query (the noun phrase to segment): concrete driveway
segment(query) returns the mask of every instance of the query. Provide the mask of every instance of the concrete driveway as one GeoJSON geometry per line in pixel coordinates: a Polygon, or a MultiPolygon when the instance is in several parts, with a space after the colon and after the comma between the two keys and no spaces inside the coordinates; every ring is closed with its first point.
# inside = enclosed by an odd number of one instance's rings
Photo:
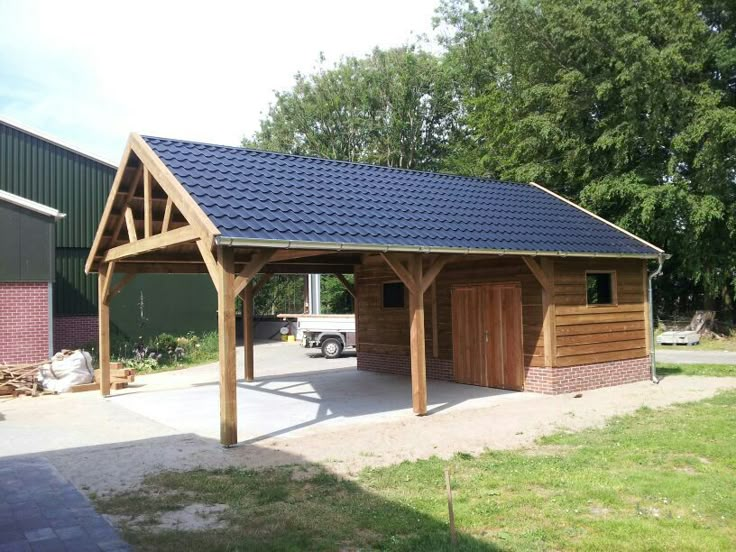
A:
{"type": "Polygon", "coordinates": [[[657,362],[668,363],[699,364],[717,364],[736,365],[736,352],[706,350],[708,351],[699,350],[695,347],[673,346],[661,346],[656,348],[656,356],[657,362]]]}
{"type": "MultiPolygon", "coordinates": [[[[238,408],[239,442],[255,442],[275,436],[293,436],[307,428],[330,428],[341,425],[368,424],[411,416],[411,383],[408,377],[357,371],[355,354],[334,360],[324,359],[321,355],[293,344],[266,342],[255,346],[255,365],[256,381],[248,383],[239,379],[237,394],[238,408]]],[[[121,407],[182,432],[196,434],[206,438],[219,439],[219,401],[218,364],[210,364],[196,369],[138,377],[136,387],[114,394],[110,400],[121,407]]],[[[529,401],[538,396],[533,393],[519,393],[439,381],[428,380],[428,415],[442,411],[484,407],[511,401],[529,401]]],[[[239,355],[238,366],[242,366],[239,355]]]]}

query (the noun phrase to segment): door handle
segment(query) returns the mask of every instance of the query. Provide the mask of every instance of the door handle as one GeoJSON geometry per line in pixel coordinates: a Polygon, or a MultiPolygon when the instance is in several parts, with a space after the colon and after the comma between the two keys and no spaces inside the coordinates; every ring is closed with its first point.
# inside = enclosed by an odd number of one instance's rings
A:
{"type": "Polygon", "coordinates": [[[484,340],[487,344],[489,340],[489,332],[490,331],[486,330],[484,332],[484,340]]]}

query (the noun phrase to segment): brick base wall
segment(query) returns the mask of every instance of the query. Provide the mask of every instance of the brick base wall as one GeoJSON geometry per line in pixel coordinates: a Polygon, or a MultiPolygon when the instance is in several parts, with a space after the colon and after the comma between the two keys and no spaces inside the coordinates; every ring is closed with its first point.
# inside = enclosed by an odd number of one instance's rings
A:
{"type": "Polygon", "coordinates": [[[0,282],[0,362],[13,363],[32,362],[47,358],[49,353],[49,306],[48,283],[44,282],[0,282]]]}
{"type": "MultiPolygon", "coordinates": [[[[357,356],[357,369],[376,372],[410,376],[411,372],[410,363],[410,357],[398,355],[359,352],[357,356]]],[[[427,368],[427,378],[449,381],[454,381],[453,364],[451,360],[436,359],[428,356],[426,360],[427,368]]]]}
{"type": "Polygon", "coordinates": [[[612,386],[646,380],[651,377],[649,357],[635,359],[566,367],[550,368],[543,368],[531,367],[526,369],[525,390],[549,394],[561,394],[612,386]]]}
{"type": "Polygon", "coordinates": [[[98,318],[95,314],[86,316],[58,316],[54,317],[54,351],[57,352],[63,349],[76,349],[98,340],[98,318]]]}
{"type": "MultiPolygon", "coordinates": [[[[526,367],[525,390],[548,394],[561,394],[612,386],[650,379],[650,362],[648,357],[642,358],[560,368],[526,367]]],[[[359,352],[357,358],[357,368],[361,370],[410,376],[410,358],[406,356],[359,352]]],[[[427,357],[427,378],[454,382],[453,362],[449,360],[436,359],[427,357]]]]}

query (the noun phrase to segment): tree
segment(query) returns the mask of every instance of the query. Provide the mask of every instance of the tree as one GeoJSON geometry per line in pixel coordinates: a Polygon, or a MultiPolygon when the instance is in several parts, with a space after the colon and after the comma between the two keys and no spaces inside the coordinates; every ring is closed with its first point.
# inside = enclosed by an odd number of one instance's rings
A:
{"type": "Polygon", "coordinates": [[[252,138],[243,141],[244,145],[263,149],[351,161],[375,163],[393,167],[431,169],[437,167],[444,156],[453,124],[456,107],[451,82],[440,59],[413,46],[387,50],[375,49],[370,56],[361,59],[349,57],[329,69],[322,69],[310,76],[298,74],[292,90],[279,92],[259,130],[252,138]]]}
{"type": "Polygon", "coordinates": [[[446,38],[447,60],[462,97],[465,115],[445,163],[446,169],[523,181],[537,181],[659,245],[673,255],[662,288],[668,292],[667,302],[695,299],[677,288],[682,284],[704,295],[703,303],[730,307],[736,283],[736,256],[733,246],[736,228],[736,16],[732,2],[683,0],[579,0],[500,0],[478,6],[459,0],[447,0],[441,5],[439,21],[451,31],[446,38]]]}

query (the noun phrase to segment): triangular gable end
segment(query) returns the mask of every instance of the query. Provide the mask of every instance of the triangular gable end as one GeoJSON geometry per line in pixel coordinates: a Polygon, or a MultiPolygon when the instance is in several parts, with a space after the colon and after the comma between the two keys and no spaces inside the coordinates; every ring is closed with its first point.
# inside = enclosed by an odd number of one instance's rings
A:
{"type": "Polygon", "coordinates": [[[181,244],[196,242],[200,251],[211,251],[212,244],[219,231],[168,168],[139,135],[131,134],[115,177],[85,267],[86,273],[97,272],[100,263],[114,262],[181,244]]]}

